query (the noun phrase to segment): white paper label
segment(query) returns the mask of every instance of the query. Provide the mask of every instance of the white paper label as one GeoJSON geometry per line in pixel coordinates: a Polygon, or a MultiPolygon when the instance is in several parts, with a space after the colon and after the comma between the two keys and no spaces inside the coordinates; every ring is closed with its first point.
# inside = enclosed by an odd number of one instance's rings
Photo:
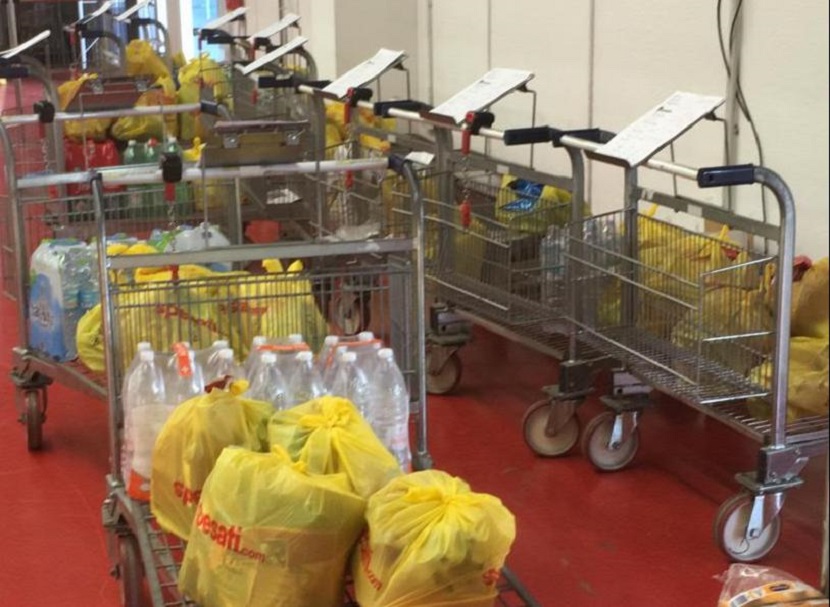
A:
{"type": "Polygon", "coordinates": [[[413,151],[408,154],[405,159],[414,163],[424,166],[430,166],[435,158],[435,155],[427,152],[421,151],[413,151]]]}
{"type": "Polygon", "coordinates": [[[298,36],[282,46],[267,54],[262,56],[246,66],[241,70],[243,74],[247,75],[261,68],[269,63],[273,62],[292,51],[304,45],[308,40],[302,36],[298,36]]]}
{"type": "Polygon", "coordinates": [[[298,14],[290,13],[275,23],[257,32],[248,38],[249,42],[253,43],[255,38],[269,38],[276,35],[298,22],[300,18],[298,14]]]}
{"type": "Polygon", "coordinates": [[[339,98],[343,98],[351,88],[358,88],[376,79],[406,57],[405,51],[396,51],[382,48],[371,58],[354,67],[324,88],[323,92],[331,94],[339,98]]]}
{"type": "Polygon", "coordinates": [[[111,0],[107,0],[96,10],[83,20],[91,20],[101,16],[111,9],[113,3],[111,0]]]}
{"type": "Polygon", "coordinates": [[[495,68],[472,84],[432,110],[430,113],[451,117],[457,125],[464,120],[468,112],[482,110],[512,91],[526,83],[534,77],[533,73],[528,71],[503,68],[495,68]]]}
{"type": "Polygon", "coordinates": [[[42,41],[50,37],[52,31],[48,30],[44,30],[44,31],[17,46],[6,51],[0,55],[0,58],[9,59],[33,47],[42,41]]]}
{"type": "Polygon", "coordinates": [[[598,154],[622,160],[632,167],[641,164],[662,148],[682,134],[703,117],[710,113],[724,102],[724,97],[706,96],[683,92],[676,92],[663,102],[639,118],[623,130],[609,142],[597,149],[598,154]]]}

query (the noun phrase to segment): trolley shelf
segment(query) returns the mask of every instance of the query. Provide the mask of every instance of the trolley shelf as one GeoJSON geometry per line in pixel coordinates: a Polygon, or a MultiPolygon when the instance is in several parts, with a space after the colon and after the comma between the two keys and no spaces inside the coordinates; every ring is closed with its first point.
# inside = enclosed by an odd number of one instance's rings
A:
{"type": "Polygon", "coordinates": [[[13,348],[13,368],[22,374],[29,372],[38,372],[69,388],[83,393],[97,399],[105,399],[107,394],[106,374],[92,371],[78,360],[65,362],[51,361],[34,351],[21,348],[13,348]]]}

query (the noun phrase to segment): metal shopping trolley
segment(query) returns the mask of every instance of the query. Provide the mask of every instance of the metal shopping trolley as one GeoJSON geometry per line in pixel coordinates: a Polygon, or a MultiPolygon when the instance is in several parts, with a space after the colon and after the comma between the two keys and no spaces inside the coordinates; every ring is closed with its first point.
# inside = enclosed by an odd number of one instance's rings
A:
{"type": "MultiPolygon", "coordinates": [[[[771,170],[751,165],[696,169],[658,160],[646,160],[644,166],[695,182],[701,188],[758,184],[773,193],[780,209],[780,225],[748,218],[710,203],[649,190],[638,185],[638,168],[625,168],[624,208],[571,223],[567,250],[568,284],[572,293],[571,314],[579,341],[617,361],[642,382],[718,420],[760,443],[757,471],[736,475],[743,490],[720,507],[714,526],[715,540],[732,560],[751,561],[763,558],[774,546],[780,533],[780,514],[787,491],[801,484],[799,473],[810,458],[828,449],[828,416],[812,415],[788,421],[787,392],[795,212],[792,194],[782,179],[771,170]],[[666,212],[673,221],[639,212],[642,201],[666,212]],[[706,221],[726,227],[719,237],[705,232],[706,221]],[[729,229],[736,231],[733,238],[726,237],[729,229]]],[[[583,432],[582,447],[593,464],[601,470],[620,470],[632,461],[639,445],[637,425],[646,400],[641,396],[609,396],[602,399],[610,410],[593,419],[583,432]]],[[[600,144],[568,135],[560,143],[574,150],[583,150],[602,162],[600,144]]]]}

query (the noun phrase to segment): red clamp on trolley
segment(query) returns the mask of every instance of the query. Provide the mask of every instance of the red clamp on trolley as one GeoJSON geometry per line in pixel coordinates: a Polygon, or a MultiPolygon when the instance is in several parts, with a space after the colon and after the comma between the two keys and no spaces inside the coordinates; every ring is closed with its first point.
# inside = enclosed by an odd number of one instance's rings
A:
{"type": "Polygon", "coordinates": [[[490,112],[468,112],[463,123],[461,150],[462,155],[467,156],[470,152],[472,135],[477,135],[481,128],[489,128],[493,125],[495,118],[494,114],[490,112]]]}

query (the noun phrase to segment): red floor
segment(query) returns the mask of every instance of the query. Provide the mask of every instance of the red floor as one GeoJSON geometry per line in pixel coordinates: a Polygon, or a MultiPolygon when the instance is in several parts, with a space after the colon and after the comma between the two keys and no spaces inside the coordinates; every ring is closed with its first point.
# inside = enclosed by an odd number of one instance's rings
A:
{"type": "MultiPolygon", "coordinates": [[[[466,372],[456,397],[432,398],[430,423],[432,451],[438,465],[467,479],[475,489],[496,493],[517,516],[518,536],[509,564],[543,606],[668,605],[687,607],[715,605],[721,585],[715,578],[728,564],[712,543],[710,529],[718,504],[736,490],[732,474],[752,467],[756,446],[685,407],[666,402],[645,414],[640,453],[630,469],[611,474],[599,474],[578,453],[555,461],[533,457],[521,439],[520,419],[527,405],[538,398],[540,386],[555,379],[555,365],[551,360],[482,332],[462,354],[466,372]]],[[[15,421],[12,384],[3,379],[0,390],[5,405],[0,416],[0,510],[5,555],[0,566],[0,605],[4,607],[43,606],[118,606],[117,584],[109,577],[105,541],[100,521],[100,507],[108,464],[106,415],[103,403],[89,401],[60,387],[52,388],[45,451],[34,454],[26,452],[23,429],[15,421]]],[[[782,540],[767,561],[816,585],[820,562],[824,461],[817,460],[807,468],[807,485],[791,494],[787,504],[782,540]]],[[[0,304],[0,318],[14,319],[15,307],[4,300],[0,304]]],[[[601,409],[589,401],[579,412],[584,422],[601,409]]],[[[6,352],[13,345],[10,330],[0,340],[6,352]]],[[[9,372],[9,356],[1,357],[0,374],[9,372]]]]}

